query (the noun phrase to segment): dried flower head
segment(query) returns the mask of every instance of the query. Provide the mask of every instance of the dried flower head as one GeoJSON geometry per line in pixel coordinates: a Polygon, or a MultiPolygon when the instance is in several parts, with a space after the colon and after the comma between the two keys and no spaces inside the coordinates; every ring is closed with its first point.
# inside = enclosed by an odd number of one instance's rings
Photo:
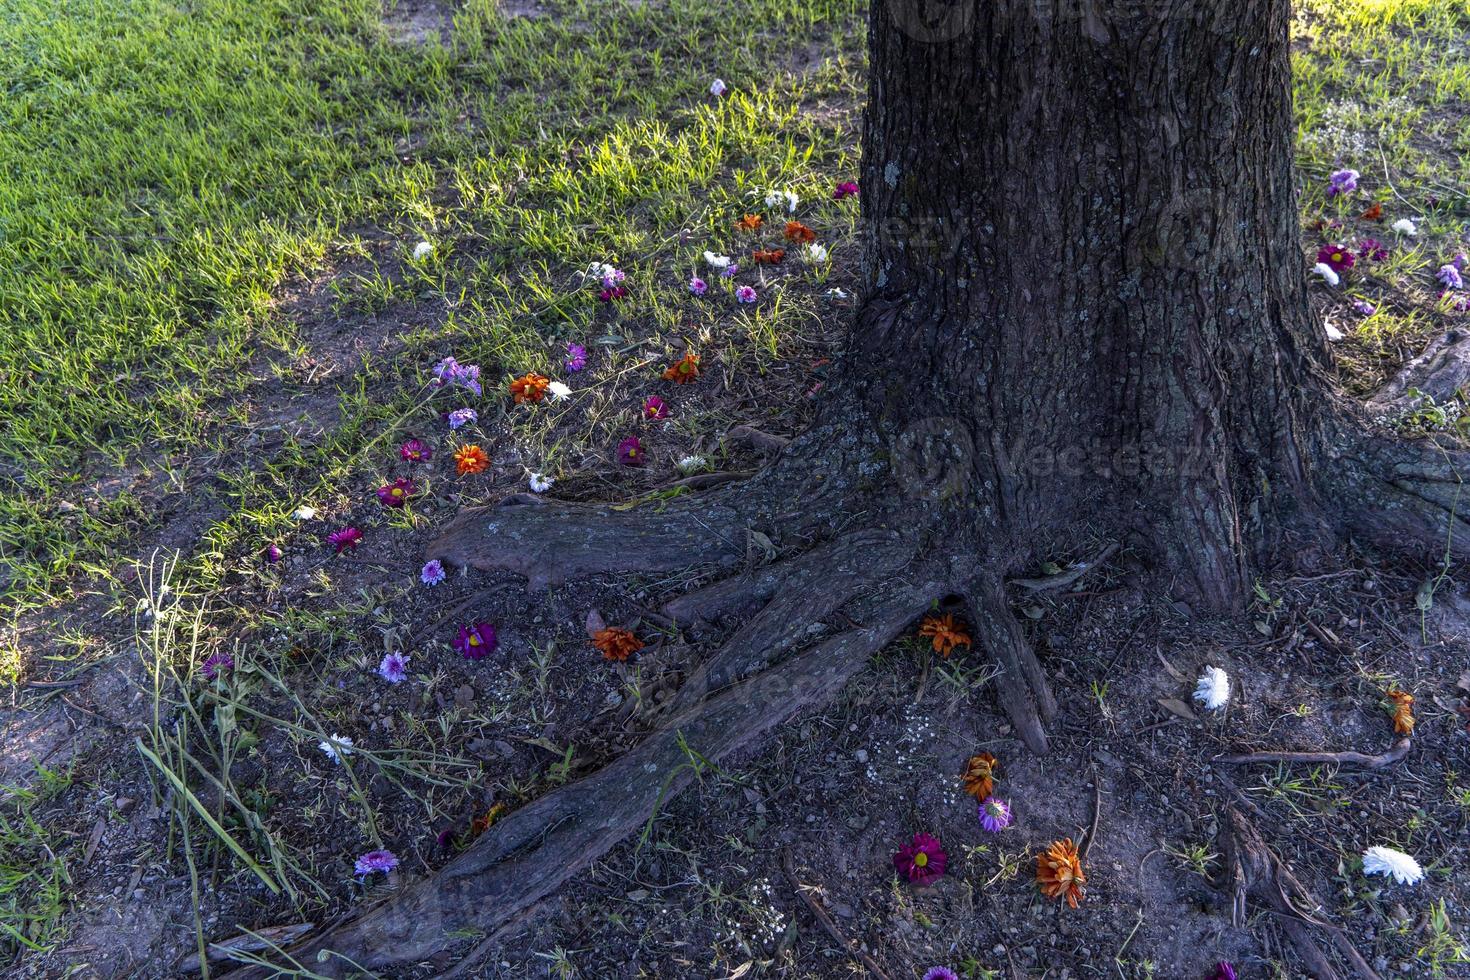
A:
{"type": "Polygon", "coordinates": [[[606,627],[594,633],[592,640],[594,647],[600,651],[606,660],[615,661],[626,661],[630,655],[642,649],[643,643],[629,630],[617,627],[606,627]]]}
{"type": "Polygon", "coordinates": [[[1065,897],[1070,907],[1075,909],[1084,896],[1085,875],[1081,866],[1079,854],[1072,840],[1068,838],[1052,843],[1047,851],[1037,857],[1036,879],[1042,893],[1051,898],[1065,897]]]}
{"type": "Polygon", "coordinates": [[[475,444],[466,444],[458,449],[454,454],[457,472],[460,476],[484,472],[489,467],[489,458],[485,451],[479,446],[475,444]]]}
{"type": "Polygon", "coordinates": [[[687,384],[697,379],[700,373],[699,362],[699,356],[689,351],[678,361],[669,366],[662,374],[663,379],[672,381],[678,384],[687,384]]]}
{"type": "Polygon", "coordinates": [[[1364,220],[1379,221],[1383,219],[1383,207],[1381,202],[1374,202],[1371,206],[1364,211],[1359,217],[1364,220]]]}
{"type": "Polygon", "coordinates": [[[1401,735],[1411,735],[1415,725],[1415,719],[1412,709],[1414,702],[1414,696],[1404,691],[1395,689],[1387,692],[1386,697],[1390,703],[1395,732],[1401,735]]]}
{"type": "Polygon", "coordinates": [[[528,402],[536,403],[541,401],[550,382],[548,378],[532,372],[515,379],[510,384],[509,389],[515,404],[522,404],[528,402]]]}
{"type": "Polygon", "coordinates": [[[1415,884],[1423,878],[1424,872],[1415,858],[1403,852],[1384,846],[1370,846],[1363,855],[1363,864],[1364,874],[1390,875],[1400,884],[1415,884]]]}
{"type": "Polygon", "coordinates": [[[752,259],[758,264],[779,264],[784,260],[785,254],[785,249],[775,248],[777,249],[770,249],[756,250],[752,252],[752,259]]]}
{"type": "Polygon", "coordinates": [[[989,798],[993,791],[994,772],[998,765],[998,759],[988,752],[982,752],[970,758],[967,762],[965,771],[962,775],[963,784],[966,792],[982,802],[989,798]]]}
{"type": "Polygon", "coordinates": [[[749,233],[753,233],[759,230],[763,223],[762,216],[755,214],[746,214],[735,223],[736,230],[749,233]]]}
{"type": "Polygon", "coordinates": [[[816,241],[816,234],[814,230],[798,221],[788,221],[785,226],[784,235],[788,240],[802,244],[809,244],[816,241]]]}
{"type": "Polygon", "coordinates": [[[970,647],[971,642],[970,637],[961,625],[957,624],[952,614],[926,616],[921,624],[920,635],[931,638],[934,651],[947,658],[955,647],[960,646],[970,647]]]}

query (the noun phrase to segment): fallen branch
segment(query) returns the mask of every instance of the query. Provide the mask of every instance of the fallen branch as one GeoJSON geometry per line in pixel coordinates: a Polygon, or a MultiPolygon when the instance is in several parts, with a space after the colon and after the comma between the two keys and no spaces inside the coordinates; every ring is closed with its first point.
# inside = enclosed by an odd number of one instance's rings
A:
{"type": "Polygon", "coordinates": [[[1089,851],[1097,834],[1099,826],[1102,800],[1099,773],[1094,765],[1091,770],[1094,788],[1094,803],[1092,821],[1080,848],[1079,861],[1085,865],[1089,851]]]}
{"type": "Polygon", "coordinates": [[[789,847],[783,849],[782,864],[787,878],[796,893],[819,922],[832,940],[846,953],[859,959],[868,972],[881,980],[888,980],[887,975],[869,953],[853,946],[843,935],[830,915],[811,893],[815,886],[805,886],[797,877],[792,853],[789,847]]]}
{"type": "Polygon", "coordinates": [[[1295,762],[1313,764],[1327,764],[1354,765],[1369,769],[1376,769],[1386,767],[1402,760],[1410,752],[1411,738],[1403,738],[1396,742],[1390,750],[1380,755],[1368,755],[1354,751],[1332,752],[1260,752],[1216,757],[1213,761],[1218,764],[1241,765],[1262,762],[1295,762]]]}
{"type": "Polygon", "coordinates": [[[1018,578],[1008,580],[1009,584],[1015,585],[1034,593],[1046,592],[1064,588],[1072,584],[1097,567],[1118,550],[1117,543],[1110,543],[1091,559],[1077,563],[1067,570],[1057,574],[1030,578],[1018,578]]]}
{"type": "Polygon", "coordinates": [[[786,447],[790,442],[788,438],[764,432],[751,426],[742,424],[732,427],[726,434],[727,441],[748,446],[756,451],[772,453],[778,452],[786,447]]]}

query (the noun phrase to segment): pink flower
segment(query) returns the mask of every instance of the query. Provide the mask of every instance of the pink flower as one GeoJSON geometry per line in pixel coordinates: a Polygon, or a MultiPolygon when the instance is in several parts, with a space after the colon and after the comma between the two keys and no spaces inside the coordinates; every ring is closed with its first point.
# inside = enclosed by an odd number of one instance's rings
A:
{"type": "Polygon", "coordinates": [[[895,869],[912,883],[923,886],[933,883],[944,875],[947,864],[947,856],[938,839],[929,834],[920,832],[913,835],[912,842],[900,849],[892,858],[895,869]]]}
{"type": "Polygon", "coordinates": [[[410,480],[400,478],[387,485],[381,487],[376,491],[379,501],[384,507],[395,508],[402,508],[416,492],[416,485],[410,480]]]}
{"type": "Polygon", "coordinates": [[[838,182],[833,193],[833,199],[839,201],[849,196],[859,196],[859,184],[853,181],[838,182]]]}
{"type": "Polygon", "coordinates": [[[586,365],[586,349],[581,345],[574,343],[566,343],[567,357],[565,364],[566,369],[570,372],[578,372],[584,369],[586,365]]]}
{"type": "Polygon", "coordinates": [[[1355,257],[1352,251],[1345,246],[1336,244],[1323,245],[1317,256],[1317,262],[1329,266],[1334,272],[1341,273],[1353,267],[1355,263],[1355,257]]]}
{"type": "Polygon", "coordinates": [[[400,457],[405,461],[413,463],[423,463],[432,460],[432,449],[416,438],[405,441],[400,447],[400,457]]]}
{"type": "Polygon", "coordinates": [[[756,302],[758,297],[755,289],[751,286],[745,285],[737,288],[735,294],[737,301],[741,303],[748,304],[756,302]]]}
{"type": "Polygon", "coordinates": [[[646,419],[659,420],[666,418],[669,414],[666,403],[657,396],[650,396],[645,401],[643,407],[643,414],[646,419]]]}
{"type": "Polygon", "coordinates": [[[620,463],[631,466],[641,466],[644,461],[644,452],[639,439],[635,436],[629,436],[620,442],[617,449],[617,455],[620,463]]]}
{"type": "Polygon", "coordinates": [[[696,296],[703,296],[707,291],[708,285],[701,277],[695,276],[690,279],[688,286],[690,293],[696,296]]]}
{"type": "Polygon", "coordinates": [[[349,526],[329,534],[326,539],[329,544],[335,547],[337,554],[341,554],[345,549],[355,549],[361,541],[363,534],[358,528],[349,526]]]}

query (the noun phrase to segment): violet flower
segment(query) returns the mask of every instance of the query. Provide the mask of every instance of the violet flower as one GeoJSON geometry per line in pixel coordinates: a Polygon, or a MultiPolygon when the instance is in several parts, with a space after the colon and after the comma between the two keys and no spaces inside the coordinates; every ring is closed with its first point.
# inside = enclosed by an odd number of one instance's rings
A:
{"type": "Polygon", "coordinates": [[[1358,171],[1350,169],[1344,169],[1333,173],[1330,177],[1327,193],[1329,197],[1350,193],[1357,189],[1360,175],[1358,171]]]}
{"type": "Polygon", "coordinates": [[[385,655],[377,669],[377,673],[391,684],[397,684],[406,680],[408,675],[407,671],[411,658],[403,653],[395,651],[385,655]]]}
{"type": "Polygon", "coordinates": [[[220,674],[235,667],[235,663],[231,654],[225,651],[217,651],[209,656],[204,662],[201,669],[205,677],[210,681],[216,680],[220,674]]]}
{"type": "Polygon", "coordinates": [[[387,874],[398,868],[399,860],[391,851],[383,849],[366,852],[357,858],[355,864],[355,871],[357,875],[365,877],[371,874],[380,872],[387,874]]]}
{"type": "Polygon", "coordinates": [[[421,568],[420,581],[427,586],[436,586],[445,580],[446,574],[439,559],[431,559],[421,568]]]}
{"type": "Polygon", "coordinates": [[[454,648],[466,659],[477,661],[483,659],[496,649],[498,643],[495,628],[488,623],[479,623],[472,626],[461,626],[453,643],[454,648]]]}
{"type": "Polygon", "coordinates": [[[1438,271],[1436,275],[1437,280],[1449,290],[1458,290],[1464,288],[1464,281],[1459,269],[1454,264],[1445,264],[1438,271]]]}
{"type": "Polygon", "coordinates": [[[586,367],[586,349],[581,345],[574,343],[566,343],[567,356],[565,367],[570,372],[579,372],[586,367]]]}
{"type": "Polygon", "coordinates": [[[473,408],[461,408],[448,413],[448,424],[452,430],[456,430],[467,424],[475,423],[478,419],[478,414],[473,408]]]}
{"type": "Polygon", "coordinates": [[[979,804],[978,811],[979,821],[985,830],[992,833],[997,833],[1009,826],[1013,818],[1011,809],[1006,802],[993,796],[979,804]]]}
{"type": "Polygon", "coordinates": [[[708,284],[701,278],[697,276],[693,276],[689,281],[688,288],[691,294],[697,296],[703,296],[707,292],[708,284]]]}

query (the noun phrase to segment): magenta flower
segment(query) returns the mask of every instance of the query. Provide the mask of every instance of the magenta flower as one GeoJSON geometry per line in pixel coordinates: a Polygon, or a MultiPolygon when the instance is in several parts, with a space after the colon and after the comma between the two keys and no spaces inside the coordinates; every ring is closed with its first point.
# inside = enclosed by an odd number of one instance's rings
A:
{"type": "Polygon", "coordinates": [[[666,418],[669,413],[666,403],[657,396],[650,396],[645,401],[643,407],[643,414],[646,419],[659,420],[666,418]]]}
{"type": "Polygon", "coordinates": [[[202,665],[202,672],[208,681],[214,681],[222,672],[234,669],[235,663],[231,654],[225,651],[217,651],[209,656],[202,665]]]}
{"type": "Polygon", "coordinates": [[[859,187],[858,183],[850,181],[837,183],[833,193],[833,199],[839,201],[847,197],[859,195],[859,187]]]}
{"type": "Polygon", "coordinates": [[[690,279],[688,286],[690,293],[696,296],[703,296],[707,291],[708,285],[701,277],[695,276],[690,279]]]}
{"type": "Polygon", "coordinates": [[[439,559],[431,559],[422,567],[420,578],[422,583],[428,586],[436,586],[444,581],[447,576],[439,559]]]}
{"type": "Polygon", "coordinates": [[[943,966],[933,966],[923,976],[923,980],[959,980],[958,975],[950,968],[943,966]]]}
{"type": "Polygon", "coordinates": [[[411,463],[424,463],[432,460],[432,450],[420,440],[414,438],[406,441],[400,446],[400,458],[411,463]]]}
{"type": "Polygon", "coordinates": [[[1374,238],[1366,238],[1361,244],[1358,255],[1366,261],[1379,262],[1387,258],[1389,253],[1388,248],[1374,238]]]}
{"type": "Polygon", "coordinates": [[[737,288],[735,294],[737,301],[741,303],[748,304],[753,303],[757,301],[757,292],[753,287],[746,285],[737,288]]]}
{"type": "Polygon", "coordinates": [[[586,349],[581,345],[574,343],[566,343],[567,356],[565,367],[570,372],[579,372],[586,367],[586,349]]]}
{"type": "Polygon", "coordinates": [[[497,638],[495,628],[488,623],[479,623],[472,626],[461,626],[453,643],[454,648],[467,660],[482,660],[497,648],[497,638]]]}
{"type": "Polygon", "coordinates": [[[1331,244],[1322,246],[1317,255],[1317,263],[1328,265],[1334,272],[1341,273],[1353,267],[1355,263],[1355,257],[1351,250],[1342,245],[1331,244]]]}
{"type": "Polygon", "coordinates": [[[279,545],[272,543],[265,550],[264,555],[267,561],[272,564],[279,563],[283,557],[283,552],[279,545]]]}
{"type": "Polygon", "coordinates": [[[639,439],[635,436],[629,436],[620,442],[617,449],[618,460],[624,465],[633,466],[641,466],[644,461],[644,453],[639,439]]]}
{"type": "Polygon", "coordinates": [[[377,673],[391,684],[397,684],[406,680],[408,675],[407,671],[411,658],[397,651],[386,654],[377,669],[377,673]]]}
{"type": "Polygon", "coordinates": [[[1356,190],[1358,186],[1359,172],[1351,169],[1342,169],[1330,175],[1327,193],[1329,197],[1350,193],[1356,190]]]}
{"type": "Polygon", "coordinates": [[[357,858],[355,864],[355,871],[357,875],[364,877],[371,874],[380,872],[386,874],[397,868],[399,860],[392,852],[385,849],[381,849],[367,852],[357,858]]]}
{"type": "Polygon", "coordinates": [[[979,804],[978,810],[979,820],[985,830],[992,833],[997,833],[1010,825],[1013,819],[1011,809],[1006,802],[993,796],[979,804]]]}
{"type": "Polygon", "coordinates": [[[355,549],[361,541],[363,534],[358,528],[350,526],[331,533],[327,537],[327,542],[335,548],[337,554],[341,554],[346,549],[355,549]]]}
{"type": "Polygon", "coordinates": [[[604,288],[599,292],[598,299],[603,302],[610,303],[625,298],[628,294],[628,289],[623,286],[619,285],[617,286],[604,288]]]}
{"type": "Polygon", "coordinates": [[[417,488],[411,480],[400,478],[387,485],[380,487],[376,492],[379,501],[384,507],[395,508],[402,508],[416,492],[417,488]]]}
{"type": "Polygon", "coordinates": [[[1221,961],[1216,965],[1216,970],[1210,980],[1238,980],[1236,972],[1231,964],[1225,961],[1221,961]]]}
{"type": "Polygon", "coordinates": [[[912,842],[900,849],[893,857],[893,863],[897,871],[912,883],[923,886],[933,883],[944,875],[947,864],[947,856],[938,839],[929,834],[920,832],[913,835],[912,842]]]}

